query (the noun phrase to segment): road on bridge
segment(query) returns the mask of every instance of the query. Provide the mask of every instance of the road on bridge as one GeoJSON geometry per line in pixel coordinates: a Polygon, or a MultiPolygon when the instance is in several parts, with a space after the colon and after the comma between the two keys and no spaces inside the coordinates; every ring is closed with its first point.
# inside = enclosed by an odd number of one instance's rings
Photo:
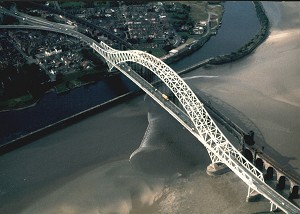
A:
{"type": "MultiPolygon", "coordinates": [[[[183,112],[180,108],[170,101],[163,98],[161,93],[153,86],[145,80],[134,71],[129,69],[124,63],[122,68],[120,65],[114,65],[123,73],[127,76],[139,86],[143,90],[166,110],[185,127],[198,139],[203,139],[197,131],[195,131],[195,126],[192,121],[187,114],[183,112]]],[[[240,161],[237,160],[233,157],[231,157],[233,162],[243,170],[243,176],[238,173],[235,173],[250,186],[255,189],[274,204],[282,210],[287,213],[300,213],[300,209],[293,204],[278,193],[264,182],[254,175],[246,166],[242,165],[240,161]],[[252,184],[247,183],[243,178],[244,175],[252,180],[252,184]]],[[[14,16],[14,17],[22,19],[25,22],[32,24],[36,24],[39,26],[16,26],[15,28],[26,28],[45,30],[53,31],[69,35],[77,38],[85,42],[91,46],[92,48],[94,43],[100,48],[98,43],[92,39],[86,36],[71,28],[68,28],[57,23],[48,22],[48,21],[39,19],[28,15],[17,12],[13,13],[3,8],[0,8],[0,12],[14,16]]],[[[209,149],[205,142],[200,142],[208,149],[209,149]]],[[[234,166],[227,165],[231,168],[234,166]]],[[[9,26],[13,29],[15,27],[9,26]]],[[[222,151],[225,153],[228,151],[222,151]]],[[[221,154],[219,158],[221,159],[221,154]]]]}

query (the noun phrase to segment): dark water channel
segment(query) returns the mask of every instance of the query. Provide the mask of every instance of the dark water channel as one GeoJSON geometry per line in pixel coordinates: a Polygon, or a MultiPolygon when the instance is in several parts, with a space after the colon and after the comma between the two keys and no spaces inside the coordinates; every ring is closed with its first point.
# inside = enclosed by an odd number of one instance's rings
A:
{"type": "MultiPolygon", "coordinates": [[[[95,84],[74,89],[68,93],[61,95],[57,95],[54,91],[44,95],[35,106],[22,110],[17,110],[0,113],[1,128],[0,131],[0,145],[8,142],[19,137],[75,114],[82,111],[105,102],[133,90],[138,88],[124,76],[120,74],[116,77],[100,81],[95,84]]],[[[216,36],[213,36],[202,48],[171,66],[175,70],[179,70],[203,60],[217,55],[226,54],[236,50],[252,38],[256,34],[260,27],[253,4],[250,2],[225,2],[225,11],[223,16],[222,25],[216,36]]]]}

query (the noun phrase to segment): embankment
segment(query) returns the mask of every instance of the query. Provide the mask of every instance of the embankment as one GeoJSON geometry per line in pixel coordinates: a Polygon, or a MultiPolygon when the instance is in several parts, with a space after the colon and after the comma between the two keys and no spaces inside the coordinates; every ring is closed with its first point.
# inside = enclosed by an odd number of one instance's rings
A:
{"type": "Polygon", "coordinates": [[[265,41],[269,34],[269,29],[270,27],[268,18],[262,5],[261,2],[253,2],[261,27],[260,31],[247,43],[236,51],[233,52],[229,54],[218,56],[214,58],[213,58],[207,63],[210,64],[215,65],[227,63],[233,61],[240,59],[249,54],[257,48],[261,43],[265,41]]]}
{"type": "MultiPolygon", "coordinates": [[[[140,89],[138,92],[130,92],[115,98],[107,102],[98,105],[81,112],[52,124],[20,137],[5,144],[0,146],[0,154],[2,154],[27,144],[35,140],[64,127],[70,125],[83,119],[94,114],[104,110],[112,106],[129,99],[143,92],[140,89]]],[[[262,6],[260,2],[254,2],[255,7],[259,20],[261,24],[261,29],[252,40],[235,52],[230,54],[208,59],[194,65],[188,68],[182,70],[178,72],[180,75],[191,71],[202,66],[209,65],[213,65],[225,63],[233,61],[241,58],[249,54],[267,38],[269,33],[269,21],[262,6]]]]}
{"type": "Polygon", "coordinates": [[[46,126],[35,131],[29,133],[25,135],[19,137],[2,145],[0,145],[0,155],[1,155],[13,150],[30,143],[33,141],[38,139],[53,132],[75,123],[86,118],[105,110],[124,101],[136,96],[137,95],[142,93],[141,89],[138,91],[132,91],[117,97],[106,102],[95,106],[71,116],[59,121],[52,124],[46,126]]]}
{"type": "Polygon", "coordinates": [[[258,18],[261,26],[260,30],[251,40],[236,51],[229,53],[231,54],[222,55],[207,59],[191,66],[180,71],[179,70],[179,74],[183,74],[194,70],[198,68],[203,66],[216,65],[227,63],[237,60],[238,60],[248,55],[254,51],[258,46],[266,40],[269,35],[269,31],[270,27],[269,20],[261,3],[259,2],[253,2],[256,12],[258,18]]]}

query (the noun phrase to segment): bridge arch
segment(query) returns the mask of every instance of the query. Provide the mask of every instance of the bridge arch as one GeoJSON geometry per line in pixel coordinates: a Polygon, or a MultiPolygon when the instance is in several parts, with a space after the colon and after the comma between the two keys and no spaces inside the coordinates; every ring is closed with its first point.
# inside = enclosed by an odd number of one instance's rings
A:
{"type": "Polygon", "coordinates": [[[293,185],[295,186],[291,186],[289,198],[292,199],[296,199],[300,197],[299,194],[299,186],[297,185],[293,185]]]}
{"type": "MultiPolygon", "coordinates": [[[[149,69],[163,81],[169,88],[174,94],[180,102],[188,115],[189,115],[197,130],[206,130],[206,124],[213,124],[215,125],[213,120],[207,115],[205,109],[201,107],[204,105],[201,103],[193,92],[185,82],[181,79],[177,73],[173,71],[170,67],[160,60],[153,56],[145,52],[136,50],[128,51],[118,51],[111,48],[104,43],[100,43],[102,48],[106,51],[101,51],[101,55],[110,56],[109,64],[111,68],[122,63],[129,62],[134,62],[139,64],[149,69]],[[204,126],[204,121],[206,123],[204,126]]],[[[226,142],[227,140],[223,135],[222,137],[220,132],[217,128],[214,130],[220,134],[218,140],[222,142],[226,142]]],[[[212,142],[212,136],[209,141],[212,142]]]]}
{"type": "Polygon", "coordinates": [[[274,177],[274,168],[270,166],[269,166],[266,171],[266,173],[264,177],[265,177],[265,180],[272,180],[274,177]]]}
{"type": "MultiPolygon", "coordinates": [[[[100,43],[94,43],[90,46],[105,58],[110,69],[114,67],[121,69],[124,74],[139,85],[137,81],[130,75],[129,71],[122,70],[123,63],[130,62],[137,63],[147,68],[155,74],[174,94],[186,112],[194,127],[191,131],[206,148],[211,158],[213,163],[218,162],[224,162],[232,170],[239,175],[242,180],[254,188],[257,188],[253,185],[252,178],[248,175],[249,171],[259,179],[263,181],[263,174],[236,149],[228,140],[219,129],[195,94],[181,78],[180,76],[161,60],[145,52],[137,50],[121,51],[115,50],[102,42],[100,43]],[[241,165],[249,170],[242,169],[241,165]],[[239,164],[234,163],[236,160],[239,164]]],[[[149,95],[151,93],[147,89],[141,86],[149,95]]]]}
{"type": "Polygon", "coordinates": [[[276,186],[277,189],[282,190],[285,188],[286,181],[286,177],[283,175],[281,175],[278,180],[278,182],[276,186]]]}
{"type": "Polygon", "coordinates": [[[255,161],[255,165],[259,170],[263,171],[264,167],[264,164],[263,159],[262,159],[258,157],[258,159],[257,157],[255,161]]]}

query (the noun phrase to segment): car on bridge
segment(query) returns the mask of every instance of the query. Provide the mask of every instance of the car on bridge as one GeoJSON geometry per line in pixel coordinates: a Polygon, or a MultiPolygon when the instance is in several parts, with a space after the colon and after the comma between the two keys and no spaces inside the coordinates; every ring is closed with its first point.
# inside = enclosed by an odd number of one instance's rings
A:
{"type": "Polygon", "coordinates": [[[169,99],[167,95],[163,94],[162,93],[162,97],[166,100],[169,101],[169,99]]]}

